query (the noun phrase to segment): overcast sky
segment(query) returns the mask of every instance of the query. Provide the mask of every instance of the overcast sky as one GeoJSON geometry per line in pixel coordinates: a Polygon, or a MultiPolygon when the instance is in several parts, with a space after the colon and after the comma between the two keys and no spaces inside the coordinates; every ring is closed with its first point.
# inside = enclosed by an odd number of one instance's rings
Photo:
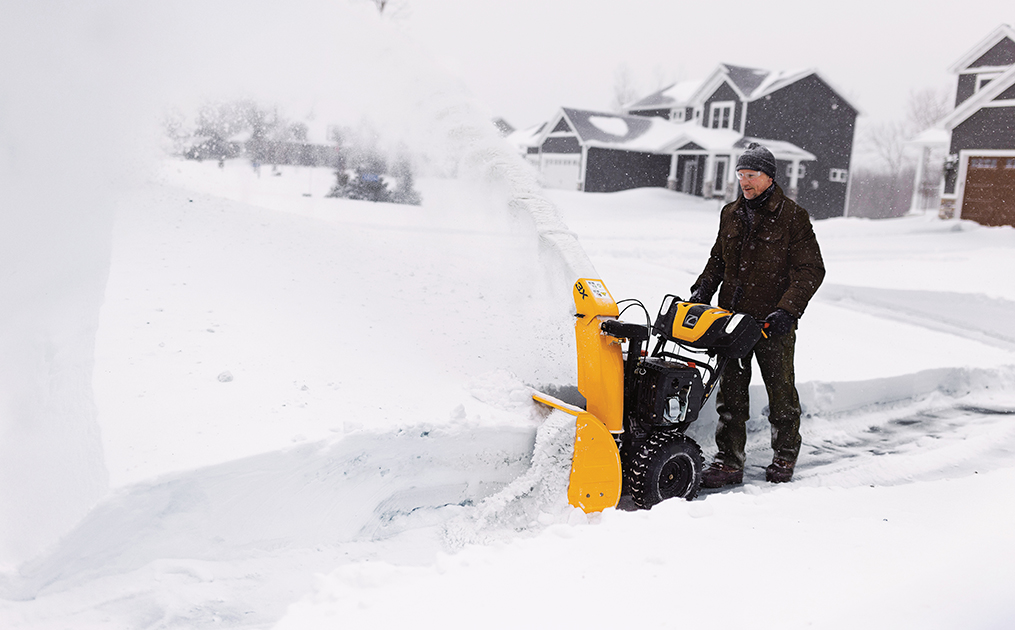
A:
{"type": "Polygon", "coordinates": [[[1010,0],[966,0],[959,2],[917,2],[910,0],[852,0],[838,3],[797,0],[781,1],[681,2],[677,0],[514,0],[506,3],[471,0],[402,0],[404,7],[395,20],[461,78],[481,101],[518,128],[544,121],[561,105],[597,109],[611,107],[617,69],[626,64],[635,80],[646,93],[674,80],[702,78],[720,62],[777,70],[815,68],[871,120],[902,119],[911,90],[954,85],[948,68],[1000,24],[1015,24],[1015,4],[1010,0]]]}

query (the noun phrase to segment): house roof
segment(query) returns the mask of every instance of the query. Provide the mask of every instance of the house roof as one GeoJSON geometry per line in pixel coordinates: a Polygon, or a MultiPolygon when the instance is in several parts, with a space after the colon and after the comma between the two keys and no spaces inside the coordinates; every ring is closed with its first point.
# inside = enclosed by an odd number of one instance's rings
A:
{"type": "Polygon", "coordinates": [[[950,73],[959,74],[968,69],[982,57],[1005,39],[1009,39],[1015,46],[1015,29],[1006,24],[1001,24],[996,28],[987,36],[966,53],[954,64],[949,69],[950,73]]]}
{"type": "Polygon", "coordinates": [[[944,146],[950,144],[950,132],[943,128],[936,126],[924,130],[912,139],[906,142],[906,144],[918,146],[944,146]]]}
{"type": "Polygon", "coordinates": [[[827,85],[848,105],[859,114],[862,111],[842,94],[844,93],[813,68],[784,71],[773,71],[721,63],[700,86],[688,100],[699,104],[709,97],[725,80],[743,100],[748,102],[755,101],[809,76],[815,76],[827,85]]]}
{"type": "Polygon", "coordinates": [[[666,120],[655,117],[631,116],[619,114],[569,108],[562,108],[562,112],[583,145],[649,152],[662,152],[674,134],[676,125],[666,120]]]}
{"type": "Polygon", "coordinates": [[[783,141],[745,136],[739,140],[734,144],[734,148],[745,149],[754,141],[768,148],[777,160],[792,161],[796,160],[805,161],[812,161],[817,159],[815,155],[787,141],[783,141]]]}
{"type": "MultiPolygon", "coordinates": [[[[693,122],[673,123],[660,118],[623,115],[619,114],[569,108],[562,108],[559,114],[550,120],[554,122],[563,117],[584,146],[664,154],[682,149],[692,151],[742,153],[750,142],[758,142],[769,148],[777,159],[788,161],[800,160],[804,161],[816,159],[814,155],[788,142],[757,138],[745,137],[733,130],[707,128],[693,122]]],[[[539,137],[540,142],[550,133],[551,125],[545,125],[539,137]]]]}
{"type": "Polygon", "coordinates": [[[811,161],[816,159],[815,155],[789,142],[744,136],[735,131],[727,129],[715,129],[703,127],[693,122],[688,122],[673,126],[678,127],[678,133],[667,147],[667,151],[701,151],[714,153],[725,152],[740,154],[754,141],[770,149],[776,159],[787,161],[811,161]]]}
{"type": "Polygon", "coordinates": [[[506,140],[514,146],[520,149],[539,146],[541,134],[547,123],[544,122],[524,129],[517,130],[506,136],[506,140]]]}
{"type": "Polygon", "coordinates": [[[674,83],[631,104],[626,107],[627,111],[643,109],[657,109],[671,107],[678,107],[686,105],[690,96],[694,94],[701,84],[702,80],[689,80],[674,83]]]}
{"type": "Polygon", "coordinates": [[[951,131],[988,103],[994,100],[1002,93],[1015,84],[1015,65],[1013,65],[992,80],[972,96],[963,102],[939,123],[944,129],[951,131]]]}

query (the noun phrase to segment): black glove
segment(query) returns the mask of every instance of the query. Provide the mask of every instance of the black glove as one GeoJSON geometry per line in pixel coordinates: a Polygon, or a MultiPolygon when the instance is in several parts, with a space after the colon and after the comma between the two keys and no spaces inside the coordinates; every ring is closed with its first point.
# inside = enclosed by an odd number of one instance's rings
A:
{"type": "Polygon", "coordinates": [[[697,303],[708,304],[710,299],[705,297],[703,293],[700,289],[696,289],[698,290],[693,290],[689,297],[688,296],[687,302],[693,303],[697,303]]]}
{"type": "Polygon", "coordinates": [[[784,335],[792,331],[797,318],[783,309],[778,308],[767,316],[765,323],[765,331],[769,337],[775,337],[784,335]]]}

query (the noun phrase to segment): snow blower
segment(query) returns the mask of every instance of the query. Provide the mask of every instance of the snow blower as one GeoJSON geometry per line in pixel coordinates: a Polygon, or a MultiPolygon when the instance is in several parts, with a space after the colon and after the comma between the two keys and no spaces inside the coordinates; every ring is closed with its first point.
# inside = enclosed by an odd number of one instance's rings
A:
{"type": "Polygon", "coordinates": [[[728,361],[745,358],[764,333],[753,317],[703,304],[685,302],[673,295],[665,296],[653,324],[648,324],[648,310],[636,300],[623,300],[640,306],[647,318],[644,324],[621,321],[619,307],[601,280],[581,278],[573,287],[578,365],[578,391],[584,399],[584,405],[575,405],[539,391],[532,394],[536,401],[576,416],[576,437],[568,488],[568,503],[590,513],[618,505],[624,487],[637,507],[645,509],[673,496],[693,500],[700,487],[703,458],[700,446],[684,433],[712,394],[728,361]]]}

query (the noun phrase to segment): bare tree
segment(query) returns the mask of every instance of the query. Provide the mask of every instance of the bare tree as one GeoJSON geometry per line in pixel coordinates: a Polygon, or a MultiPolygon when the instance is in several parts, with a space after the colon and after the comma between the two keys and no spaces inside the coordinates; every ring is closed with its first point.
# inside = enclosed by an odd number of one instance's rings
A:
{"type": "Polygon", "coordinates": [[[910,91],[906,114],[907,122],[913,127],[913,131],[917,133],[933,126],[941,120],[951,111],[950,92],[947,88],[925,88],[920,90],[910,91]]]}
{"type": "Polygon", "coordinates": [[[902,170],[905,160],[905,142],[909,139],[911,132],[908,124],[900,121],[889,121],[874,124],[867,128],[863,141],[869,149],[880,161],[890,175],[896,178],[902,170]]]}
{"type": "Polygon", "coordinates": [[[613,101],[612,107],[615,111],[622,112],[625,106],[633,102],[637,97],[639,93],[632,75],[630,68],[626,63],[621,63],[614,72],[613,101]]]}

